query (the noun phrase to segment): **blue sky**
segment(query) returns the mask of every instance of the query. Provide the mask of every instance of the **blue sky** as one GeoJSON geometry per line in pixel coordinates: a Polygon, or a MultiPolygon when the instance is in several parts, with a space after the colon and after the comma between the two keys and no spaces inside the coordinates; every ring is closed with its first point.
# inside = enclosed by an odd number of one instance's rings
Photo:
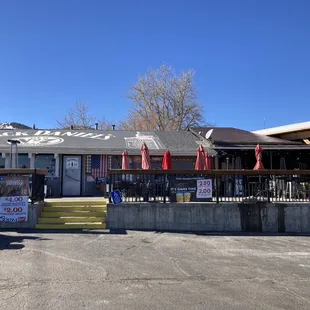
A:
{"type": "Polygon", "coordinates": [[[310,76],[310,0],[212,0],[116,0],[112,1],[96,0],[2,0],[0,6],[0,121],[17,121],[42,127],[55,127],[57,119],[79,100],[87,101],[93,113],[114,120],[124,117],[130,106],[125,97],[126,92],[140,74],[144,74],[149,67],[157,67],[164,62],[172,65],[177,71],[191,68],[196,71],[196,84],[200,101],[204,107],[206,119],[219,126],[231,126],[251,130],[264,128],[264,118],[266,127],[270,127],[309,120],[310,76]]]}

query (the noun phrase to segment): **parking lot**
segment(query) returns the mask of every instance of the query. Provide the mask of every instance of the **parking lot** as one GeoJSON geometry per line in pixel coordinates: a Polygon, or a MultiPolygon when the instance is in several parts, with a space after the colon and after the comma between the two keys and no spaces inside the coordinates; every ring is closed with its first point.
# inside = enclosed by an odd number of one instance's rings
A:
{"type": "Polygon", "coordinates": [[[107,232],[87,233],[19,233],[1,231],[0,236],[0,309],[177,309],[310,309],[310,236],[242,236],[181,234],[146,232],[129,232],[111,234],[107,232]]]}

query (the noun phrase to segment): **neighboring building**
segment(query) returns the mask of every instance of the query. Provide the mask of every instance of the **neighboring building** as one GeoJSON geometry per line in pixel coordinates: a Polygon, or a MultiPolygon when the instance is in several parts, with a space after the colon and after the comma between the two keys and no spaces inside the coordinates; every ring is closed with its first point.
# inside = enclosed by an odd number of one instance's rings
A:
{"type": "Polygon", "coordinates": [[[275,137],[292,141],[302,142],[306,144],[310,145],[310,122],[301,122],[303,123],[299,123],[282,126],[265,129],[254,131],[253,132],[253,133],[266,136],[275,137]]]}
{"type": "Polygon", "coordinates": [[[264,148],[263,157],[263,161],[266,169],[280,169],[281,158],[284,158],[286,163],[285,165],[287,169],[301,168],[308,169],[310,168],[310,159],[309,157],[310,145],[305,145],[300,142],[288,141],[288,140],[271,137],[235,128],[213,127],[206,127],[202,128],[193,128],[189,130],[199,135],[208,141],[210,146],[218,153],[218,157],[216,159],[215,167],[222,169],[234,169],[239,166],[244,169],[253,169],[256,161],[254,149],[257,144],[259,144],[264,148]]]}

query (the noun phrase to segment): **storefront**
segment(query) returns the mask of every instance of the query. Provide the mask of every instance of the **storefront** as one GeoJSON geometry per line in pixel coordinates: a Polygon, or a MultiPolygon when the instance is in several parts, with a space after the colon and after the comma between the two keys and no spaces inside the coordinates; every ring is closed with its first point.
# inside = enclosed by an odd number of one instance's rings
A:
{"type": "Polygon", "coordinates": [[[130,156],[130,164],[132,169],[139,169],[141,165],[141,157],[140,148],[144,141],[150,150],[152,169],[160,169],[163,155],[167,149],[171,152],[175,169],[192,169],[195,161],[197,147],[200,142],[194,134],[188,131],[180,132],[168,132],[164,133],[127,131],[71,130],[72,131],[52,130],[0,130],[0,168],[9,168],[11,164],[11,146],[9,140],[19,140],[17,162],[17,168],[36,168],[43,169],[48,171],[47,181],[48,195],[52,197],[69,196],[89,196],[104,195],[104,191],[109,169],[121,169],[121,154],[126,148],[130,156]]]}

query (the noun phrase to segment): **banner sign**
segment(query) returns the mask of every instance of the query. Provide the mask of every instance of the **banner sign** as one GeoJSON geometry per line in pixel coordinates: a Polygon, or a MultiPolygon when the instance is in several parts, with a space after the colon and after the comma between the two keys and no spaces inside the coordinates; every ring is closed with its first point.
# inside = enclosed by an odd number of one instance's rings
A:
{"type": "Polygon", "coordinates": [[[29,176],[0,176],[0,222],[23,222],[28,220],[28,209],[29,187],[29,176]]]}
{"type": "Polygon", "coordinates": [[[183,176],[185,177],[179,176],[171,175],[169,176],[170,188],[170,202],[197,202],[210,201],[210,198],[212,198],[212,179],[205,179],[204,177],[190,176],[183,176]]]}
{"type": "Polygon", "coordinates": [[[0,197],[0,222],[24,222],[28,220],[28,196],[13,196],[9,197],[0,197]]]}

